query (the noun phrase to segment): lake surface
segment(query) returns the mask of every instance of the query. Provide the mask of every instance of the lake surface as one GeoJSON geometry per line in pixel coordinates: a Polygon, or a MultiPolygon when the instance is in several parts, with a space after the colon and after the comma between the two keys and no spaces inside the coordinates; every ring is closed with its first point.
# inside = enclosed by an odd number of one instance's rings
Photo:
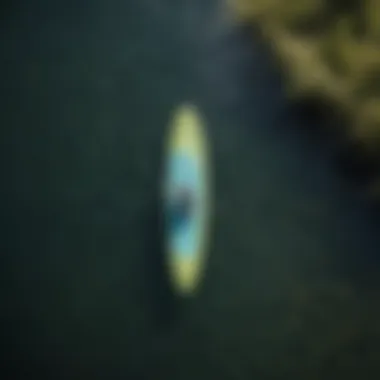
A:
{"type": "Polygon", "coordinates": [[[1,29],[1,111],[3,167],[2,203],[3,233],[1,252],[1,306],[4,379],[40,377],[50,379],[271,379],[378,379],[380,375],[380,259],[380,228],[364,201],[335,173],[332,148],[308,135],[306,121],[290,115],[274,62],[258,39],[252,39],[243,29],[234,26],[219,1],[49,1],[39,1],[4,7],[1,29]],[[164,134],[174,108],[190,98],[204,113],[212,147],[215,207],[210,259],[204,285],[199,297],[185,304],[170,297],[160,268],[161,249],[158,194],[164,134]]]}

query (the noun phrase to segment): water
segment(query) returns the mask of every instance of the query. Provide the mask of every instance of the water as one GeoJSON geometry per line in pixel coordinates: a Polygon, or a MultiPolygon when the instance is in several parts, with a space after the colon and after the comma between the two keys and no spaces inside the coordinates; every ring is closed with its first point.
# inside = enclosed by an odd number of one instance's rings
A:
{"type": "Polygon", "coordinates": [[[275,66],[259,40],[251,41],[245,32],[233,27],[218,1],[65,1],[40,1],[7,8],[3,17],[1,46],[3,153],[4,157],[2,197],[3,228],[1,314],[3,322],[3,350],[10,378],[38,376],[53,379],[150,379],[164,377],[168,379],[300,379],[377,378],[380,372],[378,279],[380,234],[363,201],[334,173],[330,149],[304,134],[297,118],[289,118],[275,66]],[[209,268],[202,293],[188,305],[177,305],[167,293],[159,267],[160,243],[158,194],[163,137],[171,112],[180,102],[193,98],[207,118],[214,166],[215,210],[209,268]]]}

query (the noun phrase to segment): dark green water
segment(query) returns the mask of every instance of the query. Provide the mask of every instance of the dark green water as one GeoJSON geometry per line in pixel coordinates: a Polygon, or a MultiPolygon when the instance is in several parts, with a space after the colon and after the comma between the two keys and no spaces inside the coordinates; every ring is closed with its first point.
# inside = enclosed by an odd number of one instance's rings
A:
{"type": "Polygon", "coordinates": [[[1,258],[1,307],[4,378],[93,379],[323,379],[378,379],[380,374],[379,228],[364,204],[333,170],[331,149],[303,133],[297,117],[289,117],[276,72],[262,45],[228,23],[216,1],[78,1],[42,1],[4,8],[1,31],[1,112],[3,167],[2,203],[3,226],[1,258]],[[215,212],[210,262],[202,293],[189,304],[179,305],[168,295],[160,269],[160,241],[157,198],[163,134],[174,106],[190,98],[205,112],[213,153],[215,188],[215,212]]]}

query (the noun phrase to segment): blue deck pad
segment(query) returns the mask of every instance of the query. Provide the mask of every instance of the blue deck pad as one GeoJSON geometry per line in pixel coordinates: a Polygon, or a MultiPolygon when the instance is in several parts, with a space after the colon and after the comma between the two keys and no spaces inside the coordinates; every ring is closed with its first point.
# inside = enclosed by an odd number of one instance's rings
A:
{"type": "Polygon", "coordinates": [[[203,220],[203,209],[202,205],[203,184],[197,160],[188,154],[182,153],[174,153],[169,158],[167,169],[167,189],[166,217],[167,235],[170,251],[182,256],[189,257],[198,251],[200,242],[203,220]],[[173,194],[179,189],[184,187],[188,188],[192,193],[194,203],[189,217],[179,222],[173,212],[172,208],[173,202],[173,194]]]}

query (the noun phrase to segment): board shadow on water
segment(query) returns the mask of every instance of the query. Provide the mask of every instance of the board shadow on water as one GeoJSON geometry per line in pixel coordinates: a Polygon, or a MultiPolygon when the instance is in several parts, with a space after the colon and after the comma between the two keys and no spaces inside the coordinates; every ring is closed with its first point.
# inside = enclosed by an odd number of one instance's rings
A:
{"type": "MultiPolygon", "coordinates": [[[[164,243],[165,235],[162,208],[162,203],[158,186],[157,185],[156,194],[148,213],[146,223],[147,238],[145,240],[146,245],[144,250],[145,254],[146,276],[146,283],[151,304],[153,322],[158,327],[167,328],[174,327],[183,320],[184,314],[184,309],[189,302],[176,295],[171,286],[166,261],[166,253],[164,247],[164,243]]],[[[156,171],[159,172],[159,167],[156,171]]]]}

